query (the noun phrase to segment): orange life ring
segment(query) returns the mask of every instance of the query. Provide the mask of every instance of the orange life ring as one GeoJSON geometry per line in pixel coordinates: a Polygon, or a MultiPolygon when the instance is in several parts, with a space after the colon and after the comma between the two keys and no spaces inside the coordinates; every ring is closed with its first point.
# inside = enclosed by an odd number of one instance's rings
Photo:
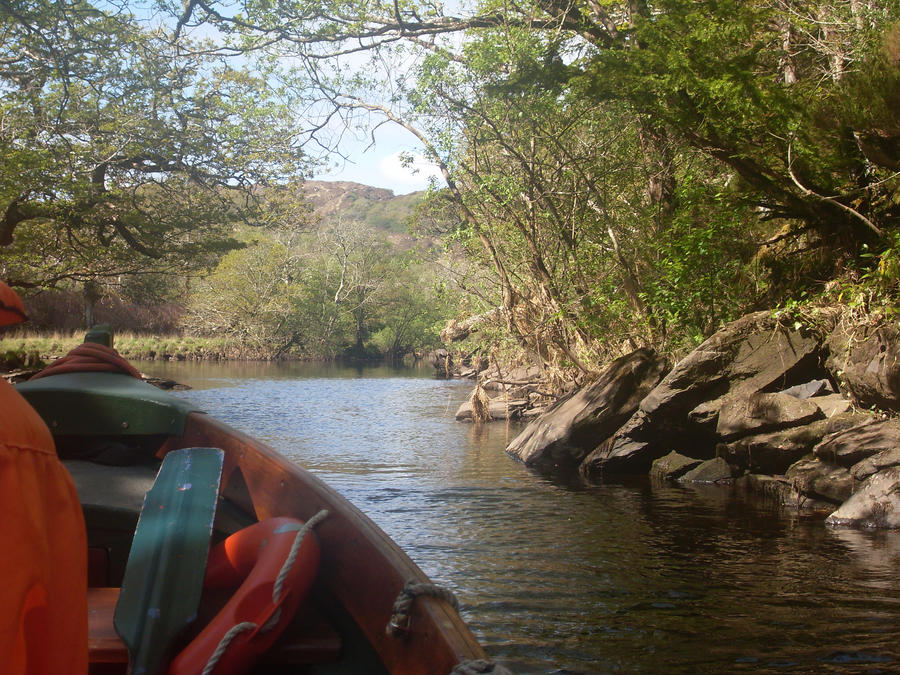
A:
{"type": "Polygon", "coordinates": [[[227,588],[244,581],[219,613],[171,662],[167,675],[197,675],[206,669],[215,656],[215,665],[207,671],[219,675],[245,672],[270,647],[288,624],[311,587],[318,567],[320,552],[316,538],[304,528],[304,523],[293,518],[277,517],[254,524],[230,536],[211,550],[204,582],[204,588],[227,588]],[[293,563],[287,562],[299,534],[302,538],[293,563]],[[281,576],[280,588],[276,588],[276,581],[281,576]]]}

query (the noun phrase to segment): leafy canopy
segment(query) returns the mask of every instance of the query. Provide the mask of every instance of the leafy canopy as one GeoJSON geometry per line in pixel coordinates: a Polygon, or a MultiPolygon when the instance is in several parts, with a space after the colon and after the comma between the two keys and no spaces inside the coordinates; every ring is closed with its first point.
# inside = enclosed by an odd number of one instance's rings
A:
{"type": "Polygon", "coordinates": [[[4,0],[0,20],[0,240],[4,277],[21,286],[52,286],[70,280],[134,272],[137,268],[167,270],[205,262],[202,256],[236,246],[228,230],[233,222],[252,219],[259,205],[260,187],[299,179],[308,165],[294,130],[290,93],[273,89],[265,64],[235,64],[182,37],[174,40],[161,29],[148,27],[126,11],[81,0],[4,0]],[[42,258],[46,249],[33,246],[52,246],[53,261],[42,258]]]}

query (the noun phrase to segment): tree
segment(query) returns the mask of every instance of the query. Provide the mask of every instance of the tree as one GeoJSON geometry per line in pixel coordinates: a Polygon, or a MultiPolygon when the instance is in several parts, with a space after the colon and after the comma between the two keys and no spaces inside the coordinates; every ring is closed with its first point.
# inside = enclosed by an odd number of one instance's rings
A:
{"type": "MultiPolygon", "coordinates": [[[[447,16],[433,3],[366,3],[338,0],[315,7],[300,2],[280,1],[277,14],[266,3],[244,2],[240,16],[225,16],[213,1],[196,3],[187,20],[214,21],[224,30],[244,36],[243,46],[265,43],[301,62],[305,85],[315,87],[323,99],[345,111],[388,112],[390,118],[414,123],[426,120],[426,112],[403,110],[410,84],[397,70],[376,85],[371,78],[347,77],[339,58],[368,51],[374,53],[371,65],[401,63],[414,52],[442,54],[448,62],[465,62],[467,40],[455,43],[442,38],[454,32],[475,36],[519,29],[544,34],[549,71],[563,74],[559,85],[597,102],[619,100],[640,120],[642,149],[649,167],[648,188],[663,219],[671,212],[675,189],[670,170],[672,141],[694,148],[741,178],[748,196],[773,216],[794,220],[800,232],[815,231],[824,236],[841,235],[851,250],[857,242],[880,237],[896,215],[868,198],[869,193],[892,194],[897,180],[877,169],[866,172],[863,146],[873,130],[848,127],[848,117],[822,118],[820,101],[832,99],[852,73],[865,73],[866,55],[898,14],[895,3],[862,2],[741,2],[737,0],[655,0],[651,2],[558,3],[547,0],[512,5],[483,1],[470,16],[447,16]]],[[[520,70],[504,61],[487,81],[499,81],[520,70]]],[[[451,161],[439,152],[441,137],[430,134],[436,158],[451,161]]]]}
{"type": "Polygon", "coordinates": [[[313,235],[314,241],[309,249],[316,262],[308,267],[316,276],[316,283],[307,285],[317,289],[323,316],[330,317],[327,334],[337,321],[348,328],[349,351],[356,356],[366,356],[366,344],[371,334],[378,304],[390,281],[388,261],[392,254],[386,239],[361,223],[340,220],[335,223],[321,228],[313,235]]]}
{"type": "Polygon", "coordinates": [[[228,336],[237,349],[247,347],[251,353],[274,359],[289,355],[314,358],[389,356],[393,358],[434,341],[434,327],[444,315],[442,302],[435,299],[432,266],[414,261],[412,253],[396,250],[379,234],[356,222],[338,222],[304,231],[284,225],[264,234],[245,232],[247,247],[227,253],[212,272],[194,285],[186,327],[194,333],[228,336]]]}
{"type": "Polygon", "coordinates": [[[290,95],[274,90],[262,65],[237,67],[182,37],[173,40],[161,30],[143,27],[133,16],[109,3],[101,8],[83,0],[3,0],[0,16],[0,119],[0,262],[4,276],[19,287],[56,287],[71,281],[92,281],[149,271],[176,272],[211,263],[211,258],[239,244],[231,235],[234,223],[253,220],[259,206],[261,187],[298,179],[307,165],[293,128],[290,95]]]}
{"type": "MultiPolygon", "coordinates": [[[[209,21],[225,39],[218,54],[266,54],[278,80],[295,93],[311,120],[306,129],[324,147],[332,147],[333,122],[398,123],[415,135],[442,169],[459,226],[452,232],[477,267],[490,273],[491,281],[479,287],[482,311],[499,306],[507,333],[547,364],[592,369],[597,359],[625,344],[649,343],[664,347],[671,338],[698,340],[731,313],[771,299],[775,283],[745,283],[752,273],[745,265],[757,249],[782,246],[804,264],[819,250],[817,266],[796,277],[799,286],[820,283],[864,245],[877,254],[889,245],[898,226],[900,122],[898,40],[888,26],[900,19],[897,3],[764,0],[677,0],[502,3],[486,0],[455,16],[431,2],[363,2],[355,0],[239,2],[237,11],[214,0],[194,0],[174,9],[175,35],[209,21]]],[[[324,289],[351,269],[350,256],[333,256],[332,267],[315,265],[324,275],[314,287],[324,289]]],[[[365,343],[368,318],[364,292],[352,301],[356,345],[365,343]]],[[[350,285],[341,282],[331,297],[333,308],[350,285]]]]}
{"type": "Polygon", "coordinates": [[[297,281],[303,272],[300,259],[295,248],[273,239],[268,239],[226,254],[211,274],[199,281],[192,297],[187,325],[195,333],[223,335],[231,339],[237,348],[248,346],[254,353],[270,358],[282,357],[308,337],[295,309],[303,302],[303,290],[297,281]]]}
{"type": "Polygon", "coordinates": [[[398,361],[415,350],[432,348],[440,344],[439,328],[448,317],[449,300],[447,290],[433,266],[422,262],[418,263],[400,258],[392,262],[391,282],[377,306],[377,324],[371,338],[372,345],[389,360],[398,361]]]}

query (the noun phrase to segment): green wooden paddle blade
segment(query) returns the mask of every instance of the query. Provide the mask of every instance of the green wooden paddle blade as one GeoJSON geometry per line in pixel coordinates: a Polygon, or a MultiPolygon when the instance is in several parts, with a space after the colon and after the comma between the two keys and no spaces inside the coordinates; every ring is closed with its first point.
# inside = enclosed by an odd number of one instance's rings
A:
{"type": "Polygon", "coordinates": [[[154,675],[165,671],[170,644],[196,616],[201,596],[224,456],[222,450],[211,448],[189,448],[171,452],[165,456],[154,485],[146,495],[130,552],[114,618],[115,629],[128,648],[131,658],[131,672],[137,675],[154,675]]]}

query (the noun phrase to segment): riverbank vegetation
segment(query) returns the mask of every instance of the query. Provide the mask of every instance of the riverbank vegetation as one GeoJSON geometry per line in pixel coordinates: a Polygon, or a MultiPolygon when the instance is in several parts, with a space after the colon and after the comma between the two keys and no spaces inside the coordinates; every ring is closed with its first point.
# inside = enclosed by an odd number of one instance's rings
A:
{"type": "MultiPolygon", "coordinates": [[[[114,347],[127,360],[216,360],[259,359],[259,354],[244,351],[243,346],[223,337],[198,337],[178,335],[149,335],[120,331],[114,335],[114,347]]],[[[36,334],[28,332],[0,338],[0,355],[5,363],[6,369],[33,369],[42,365],[48,360],[62,356],[83,342],[84,331],[73,332],[36,334]]]]}
{"type": "Polygon", "coordinates": [[[0,18],[2,30],[0,168],[0,274],[25,292],[35,315],[51,288],[82,299],[89,312],[102,299],[136,315],[129,328],[227,340],[265,358],[397,355],[416,347],[435,347],[444,320],[470,329],[444,332],[462,353],[537,362],[549,372],[593,374],[612,358],[642,345],[680,356],[727,321],[757,309],[780,311],[800,321],[810,305],[837,304],[872,321],[894,320],[900,281],[900,10],[895,2],[681,0],[585,3],[467,3],[454,15],[435,3],[326,0],[315,8],[292,0],[276,3],[189,3],[152,28],[123,8],[112,13],[78,0],[32,0],[0,18]],[[401,246],[389,236],[399,219],[375,229],[347,210],[317,224],[304,203],[302,181],[318,160],[311,149],[334,150],[335,131],[388,121],[409,130],[445,175],[417,207],[414,230],[426,243],[401,246]],[[189,36],[213,27],[219,42],[200,47],[189,36]]]}

